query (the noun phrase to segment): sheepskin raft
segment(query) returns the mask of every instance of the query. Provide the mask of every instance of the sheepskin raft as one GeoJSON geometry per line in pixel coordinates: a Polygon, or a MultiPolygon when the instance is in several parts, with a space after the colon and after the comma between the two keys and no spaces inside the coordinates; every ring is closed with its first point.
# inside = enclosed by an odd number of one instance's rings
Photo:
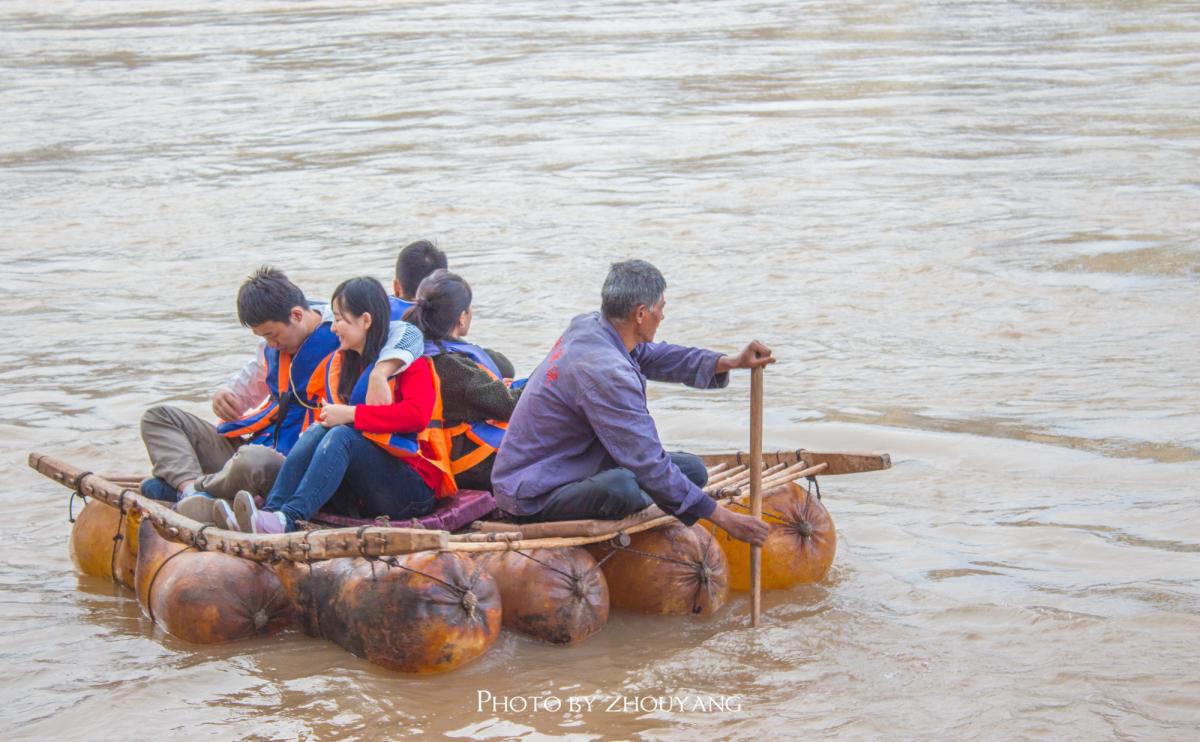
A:
{"type": "MultiPolygon", "coordinates": [[[[731,588],[744,589],[745,546],[704,521],[689,529],[654,506],[624,519],[519,524],[499,519],[490,493],[467,491],[426,518],[403,524],[321,515],[306,530],[276,535],[235,533],[193,521],[137,493],[137,476],[102,476],[34,452],[28,465],[71,490],[71,556],[79,572],[129,587],[153,625],[173,636],[200,645],[271,635],[292,628],[329,640],[374,663],[404,673],[435,673],[454,669],[487,652],[503,627],[552,644],[575,644],[603,629],[611,607],[660,614],[709,615],[721,609],[731,588]],[[86,501],[76,519],[77,497],[86,501]]],[[[763,456],[763,487],[771,533],[763,557],[768,589],[821,580],[832,562],[836,539],[831,518],[820,500],[815,477],[887,469],[888,455],[796,451],[771,452],[763,456]]],[[[729,508],[743,507],[751,473],[746,453],[704,455],[709,477],[705,492],[729,508]]]]}

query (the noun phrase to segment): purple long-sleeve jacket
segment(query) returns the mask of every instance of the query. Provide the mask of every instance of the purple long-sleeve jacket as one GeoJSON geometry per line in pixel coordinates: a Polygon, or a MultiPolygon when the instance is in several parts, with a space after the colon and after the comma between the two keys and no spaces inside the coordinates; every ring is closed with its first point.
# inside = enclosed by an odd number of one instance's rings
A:
{"type": "Polygon", "coordinates": [[[698,388],[719,388],[728,385],[728,373],[715,374],[718,352],[661,343],[640,343],[630,354],[613,326],[597,312],[576,316],[549,355],[531,375],[511,417],[491,475],[499,507],[514,516],[531,516],[544,508],[552,492],[560,486],[588,478],[607,468],[624,467],[633,472],[641,488],[664,510],[689,525],[712,514],[716,504],[674,465],[664,450],[647,407],[646,380],[680,382],[698,388]]]}

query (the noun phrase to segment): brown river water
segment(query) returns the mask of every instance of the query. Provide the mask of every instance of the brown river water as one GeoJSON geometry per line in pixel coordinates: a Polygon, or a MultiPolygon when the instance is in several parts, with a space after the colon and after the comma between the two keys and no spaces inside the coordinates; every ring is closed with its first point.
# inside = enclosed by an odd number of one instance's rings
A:
{"type": "MultiPolygon", "coordinates": [[[[0,253],[4,342],[0,351],[0,498],[6,535],[0,565],[0,718],[4,738],[646,738],[1196,739],[1200,734],[1200,321],[1200,4],[1185,1],[825,2],[64,2],[0,4],[0,253]],[[388,277],[398,247],[417,237],[434,237],[476,289],[475,341],[503,350],[528,373],[574,313],[595,308],[608,263],[637,255],[658,264],[669,281],[663,339],[733,351],[754,336],[774,346],[780,361],[767,372],[767,447],[891,452],[891,471],[822,480],[841,538],[833,572],[823,584],[767,595],[764,628],[748,630],[743,594],[710,621],[615,614],[603,632],[576,648],[554,648],[506,633],[483,659],[445,677],[400,677],[301,634],[213,648],[191,647],[155,631],[125,593],[74,573],[67,552],[67,492],[25,467],[29,450],[45,451],[93,470],[141,473],[148,467],[135,425],[144,407],[168,400],[204,414],[210,392],[252,352],[253,339],[233,316],[237,283],[262,262],[281,266],[316,298],[352,274],[388,277]]],[[[651,406],[667,442],[704,453],[747,446],[748,374],[717,393],[652,385],[651,406]]]]}

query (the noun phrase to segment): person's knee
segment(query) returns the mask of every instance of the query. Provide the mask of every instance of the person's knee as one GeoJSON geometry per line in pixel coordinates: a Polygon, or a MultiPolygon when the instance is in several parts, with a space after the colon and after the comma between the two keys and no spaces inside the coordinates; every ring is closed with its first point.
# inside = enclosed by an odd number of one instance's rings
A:
{"type": "Polygon", "coordinates": [[[695,455],[681,452],[671,454],[672,460],[684,475],[696,485],[702,487],[707,483],[708,479],[707,469],[701,458],[695,455]]]}
{"type": "Polygon", "coordinates": [[[254,479],[269,473],[272,477],[281,468],[285,457],[276,450],[261,445],[244,445],[237,450],[230,462],[230,473],[254,479]]]}
{"type": "Polygon", "coordinates": [[[235,453],[233,458],[241,467],[258,467],[277,466],[285,459],[284,455],[273,449],[263,445],[243,445],[235,453]]]}
{"type": "Polygon", "coordinates": [[[170,422],[172,418],[172,407],[165,405],[156,405],[147,409],[140,418],[140,427],[143,432],[148,428],[170,422]]]}
{"type": "Polygon", "coordinates": [[[342,425],[327,429],[320,443],[321,449],[330,450],[337,448],[348,448],[351,444],[352,440],[358,435],[352,428],[342,425]]]}
{"type": "Polygon", "coordinates": [[[639,501],[643,493],[635,478],[631,475],[615,479],[610,484],[608,488],[608,493],[611,498],[623,501],[639,501]]]}
{"type": "Polygon", "coordinates": [[[257,495],[265,495],[277,477],[285,459],[283,455],[265,446],[257,445],[246,445],[239,448],[220,470],[207,475],[198,480],[195,485],[197,490],[219,498],[232,499],[238,491],[245,490],[257,495]]]}
{"type": "Polygon", "coordinates": [[[330,429],[318,424],[314,424],[307,428],[301,435],[297,442],[293,447],[294,449],[306,443],[313,445],[321,441],[330,429]]]}
{"type": "Polygon", "coordinates": [[[631,475],[616,480],[612,482],[602,507],[604,518],[621,518],[639,511],[652,504],[650,498],[642,491],[635,478],[631,475]]]}

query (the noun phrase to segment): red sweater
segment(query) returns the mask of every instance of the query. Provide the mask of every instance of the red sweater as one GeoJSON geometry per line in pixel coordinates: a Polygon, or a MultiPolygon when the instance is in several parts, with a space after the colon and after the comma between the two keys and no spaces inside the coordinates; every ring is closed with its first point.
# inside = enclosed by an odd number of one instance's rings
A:
{"type": "MultiPolygon", "coordinates": [[[[412,433],[424,430],[430,421],[435,403],[434,383],[429,358],[423,357],[413,362],[400,374],[392,378],[393,403],[384,405],[355,405],[354,428],[362,432],[375,433],[412,433]]],[[[403,461],[414,468],[428,486],[436,492],[442,477],[440,470],[428,460],[418,457],[405,457],[403,461]]],[[[426,445],[422,442],[422,452],[432,456],[426,445]]]]}

